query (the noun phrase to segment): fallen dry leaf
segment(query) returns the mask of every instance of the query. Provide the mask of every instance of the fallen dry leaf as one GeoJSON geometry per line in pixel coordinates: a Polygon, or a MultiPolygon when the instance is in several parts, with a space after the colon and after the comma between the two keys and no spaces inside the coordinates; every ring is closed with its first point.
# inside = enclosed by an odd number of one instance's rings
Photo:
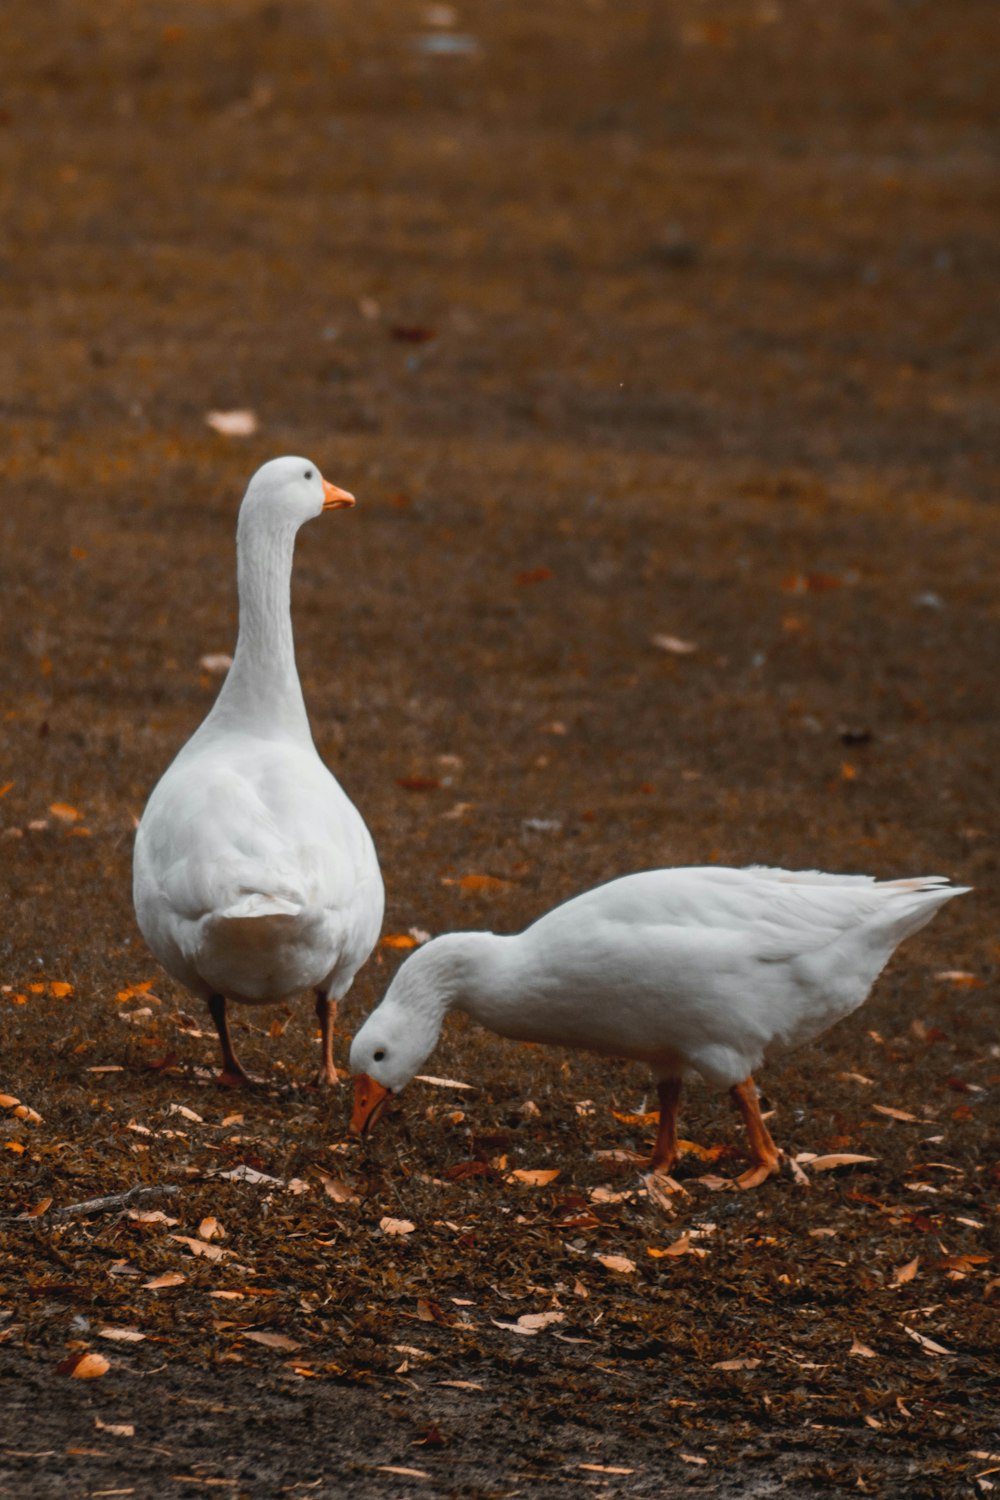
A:
{"type": "Polygon", "coordinates": [[[112,1436],[123,1437],[132,1437],[136,1434],[134,1424],[124,1423],[105,1423],[99,1417],[95,1417],[95,1429],[105,1432],[112,1436]]]}
{"type": "Polygon", "coordinates": [[[207,1241],[225,1237],[225,1230],[216,1218],[209,1216],[202,1219],[198,1227],[198,1236],[203,1240],[207,1241]]]}
{"type": "Polygon", "coordinates": [[[428,1472],[413,1468],[387,1465],[376,1466],[376,1471],[406,1477],[426,1479],[430,1479],[431,1475],[428,1472]]]}
{"type": "Polygon", "coordinates": [[[392,949],[407,950],[417,947],[416,939],[408,934],[386,934],[380,939],[381,946],[392,949]]]}
{"type": "Polygon", "coordinates": [[[183,1235],[173,1234],[169,1238],[187,1246],[193,1255],[214,1261],[218,1261],[228,1256],[230,1251],[201,1239],[183,1235]]]}
{"type": "Polygon", "coordinates": [[[519,1182],[532,1187],[547,1185],[560,1175],[560,1169],[515,1169],[508,1173],[506,1180],[519,1182]]]}
{"type": "Polygon", "coordinates": [[[875,1351],[854,1336],[852,1344],[847,1355],[852,1356],[868,1358],[874,1358],[878,1357],[875,1351]]]}
{"type": "Polygon", "coordinates": [[[251,1340],[267,1347],[292,1352],[296,1351],[302,1347],[300,1343],[283,1334],[264,1331],[250,1331],[243,1334],[244,1338],[251,1340]]]}
{"type": "Polygon", "coordinates": [[[433,1086],[459,1089],[464,1090],[471,1090],[475,1086],[457,1080],[429,1075],[415,1075],[414,1081],[418,1081],[433,1086]]]}
{"type": "Polygon", "coordinates": [[[624,1475],[625,1474],[631,1474],[635,1472],[634,1468],[585,1463],[576,1464],[577,1469],[589,1472],[624,1475]]]}
{"type": "Polygon", "coordinates": [[[464,892],[469,893],[493,893],[508,890],[512,882],[501,878],[486,874],[468,874],[457,879],[442,877],[442,884],[456,886],[464,892]]]}
{"type": "Polygon", "coordinates": [[[253,435],[257,430],[258,424],[256,416],[252,410],[236,409],[225,411],[208,411],[205,416],[205,423],[212,429],[222,435],[230,437],[245,437],[253,435]]]}
{"type": "Polygon", "coordinates": [[[158,1290],[180,1285],[186,1282],[187,1276],[177,1272],[166,1272],[141,1285],[146,1289],[158,1290]]]}
{"type": "Polygon", "coordinates": [[[908,1262],[894,1269],[891,1284],[898,1286],[903,1285],[913,1280],[917,1273],[920,1257],[916,1257],[908,1262]]]}
{"type": "Polygon", "coordinates": [[[325,1193],[332,1201],[339,1203],[359,1202],[359,1195],[342,1179],[317,1166],[312,1169],[320,1179],[325,1193]]]}
{"type": "Polygon", "coordinates": [[[557,1323],[565,1321],[565,1314],[557,1310],[550,1310],[540,1313],[522,1315],[513,1323],[495,1319],[490,1319],[495,1326],[525,1336],[533,1336],[545,1328],[557,1323]]]}
{"type": "Polygon", "coordinates": [[[144,1341],[147,1335],[135,1328],[107,1326],[97,1329],[97,1336],[114,1341],[123,1342],[137,1342],[144,1341]]]}
{"type": "Polygon", "coordinates": [[[957,986],[981,988],[985,986],[985,981],[974,973],[958,970],[944,970],[934,973],[934,979],[947,982],[957,986]]]}
{"type": "Polygon", "coordinates": [[[760,1365],[761,1359],[749,1357],[738,1357],[713,1363],[711,1368],[726,1371],[736,1371],[757,1369],[760,1365]]]}
{"type": "Polygon", "coordinates": [[[934,1356],[949,1356],[951,1352],[939,1344],[906,1325],[903,1325],[905,1332],[926,1352],[934,1356]]]}
{"type": "Polygon", "coordinates": [[[906,1122],[915,1123],[919,1123],[918,1117],[906,1111],[893,1107],[876,1104],[872,1104],[871,1107],[874,1111],[891,1118],[906,1122]]]}
{"type": "Polygon", "coordinates": [[[675,1257],[692,1254],[698,1257],[705,1257],[709,1252],[705,1249],[692,1244],[690,1233],[686,1231],[675,1241],[665,1248],[659,1249],[652,1247],[647,1247],[647,1255],[654,1258],[675,1257]]]}
{"type": "Polygon", "coordinates": [[[188,1121],[193,1123],[204,1124],[203,1117],[198,1114],[193,1110],[183,1104],[171,1103],[168,1108],[169,1115],[178,1115],[188,1121]]]}
{"type": "Polygon", "coordinates": [[[643,1181],[648,1197],[668,1214],[674,1214],[676,1210],[674,1199],[675,1195],[687,1196],[686,1190],[672,1178],[661,1172],[650,1172],[644,1176],[643,1181]]]}
{"type": "Polygon", "coordinates": [[[806,1165],[811,1172],[833,1170],[840,1167],[866,1163],[878,1160],[874,1157],[851,1153],[834,1153],[810,1158],[809,1153],[800,1153],[796,1159],[798,1163],[806,1165]]]}
{"type": "Polygon", "coordinates": [[[668,634],[656,634],[651,637],[651,643],[658,649],[673,654],[691,654],[697,650],[696,643],[668,634]]]}
{"type": "Polygon", "coordinates": [[[411,1221],[392,1218],[393,1217],[385,1216],[379,1220],[379,1228],[387,1235],[406,1235],[415,1231],[415,1225],[411,1221]]]}
{"type": "Polygon", "coordinates": [[[70,1355],[56,1366],[55,1373],[81,1379],[89,1379],[101,1377],[110,1369],[110,1361],[101,1354],[87,1351],[82,1351],[70,1355]]]}
{"type": "Polygon", "coordinates": [[[627,1257],[614,1254],[595,1254],[593,1258],[609,1270],[629,1275],[637,1270],[636,1263],[627,1257]]]}
{"type": "Polygon", "coordinates": [[[57,802],[50,805],[49,812],[60,821],[71,823],[78,821],[82,815],[76,808],[66,803],[57,802]]]}

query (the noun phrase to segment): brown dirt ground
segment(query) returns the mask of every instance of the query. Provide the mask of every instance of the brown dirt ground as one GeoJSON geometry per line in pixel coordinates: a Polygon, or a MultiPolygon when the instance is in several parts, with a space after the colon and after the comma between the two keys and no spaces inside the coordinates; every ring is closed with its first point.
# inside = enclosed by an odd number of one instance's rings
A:
{"type": "MultiPolygon", "coordinates": [[[[0,1084],[40,1113],[38,1124],[1,1112],[0,1493],[13,1496],[384,1496],[979,1495],[1000,1483],[997,1341],[997,765],[997,241],[992,1],[926,2],[460,0],[451,26],[419,4],[336,0],[7,0],[0,23],[0,443],[3,684],[0,1084]],[[212,700],[199,658],[234,641],[232,527],[239,494],[257,462],[304,451],[361,503],[301,535],[295,579],[298,656],[319,745],[370,822],[388,881],[387,933],[484,925],[512,931],[562,898],[621,872],[661,863],[766,862],[893,874],[941,871],[978,887],[899,953],[863,1012],[761,1078],[789,1149],[862,1152],[871,1164],[741,1195],[696,1179],[739,1171],[741,1144],[724,1102],[692,1090],[684,1134],[722,1157],[681,1163],[688,1194],[672,1218],[635,1192],[637,1168],[594,1152],[641,1147],[649,1131],[613,1118],[649,1103],[641,1068],[516,1047],[453,1025],[432,1064],[473,1092],[413,1085],[367,1150],[345,1140],[346,1090],[329,1100],[302,1086],[316,1050],[309,1010],[249,1015],[236,1037],[266,1086],[235,1101],[212,1088],[204,1017],[157,970],[135,931],[129,898],[131,829],[152,783],[212,700]],[[54,1210],[141,1183],[178,1187],[158,1203],[190,1237],[208,1213],[224,1224],[226,1260],[195,1259],[164,1224],[54,1210]],[[258,435],[225,440],[203,424],[208,409],[254,409],[258,435]],[[241,1163],[311,1188],[299,1195],[212,1176],[241,1163]],[[112,1366],[93,1382],[55,1373],[66,1354],[95,1348],[112,1366]],[[560,1175],[541,1189],[506,1181],[501,1159],[560,1175]],[[565,1318],[531,1337],[497,1325],[549,1309],[565,1318]],[[695,1228],[705,1255],[652,1256],[695,1228]],[[334,1202],[316,1169],[343,1179],[357,1199],[334,1202]],[[468,873],[505,882],[473,895],[451,882],[468,873]],[[687,656],[656,648],[657,633],[696,643],[687,656]],[[628,1256],[634,1272],[606,1270],[594,1254],[628,1256]],[[171,1270],[187,1280],[157,1292],[142,1283],[171,1270]],[[378,1229],[384,1215],[415,1224],[402,1238],[378,1229]],[[107,1326],[139,1329],[144,1342],[111,1342],[107,1326]]],[[[401,955],[383,947],[343,1009],[340,1055],[401,955]]]]}

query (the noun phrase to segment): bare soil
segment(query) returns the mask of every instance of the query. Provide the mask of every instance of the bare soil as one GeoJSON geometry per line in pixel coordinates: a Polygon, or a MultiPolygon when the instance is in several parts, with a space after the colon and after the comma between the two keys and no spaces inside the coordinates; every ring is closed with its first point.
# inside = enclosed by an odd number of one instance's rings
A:
{"type": "Polygon", "coordinates": [[[0,1495],[533,1496],[985,1495],[1000,1483],[997,1329],[998,611],[998,284],[994,5],[876,0],[458,4],[261,0],[8,0],[0,17],[0,683],[0,1087],[42,1118],[0,1109],[0,1495]],[[636,1157],[649,1143],[653,1100],[641,1068],[521,1047],[450,1025],[431,1068],[469,1089],[414,1083],[367,1147],[347,1138],[348,1090],[324,1097],[305,1085],[318,1053],[310,1005],[237,1015],[236,1038],[261,1087],[220,1095],[209,1019],[157,970],[135,929],[130,903],[131,830],[152,784],[210,705],[219,680],[201,662],[234,644],[233,519],[251,470],[280,452],[304,452],[360,503],[302,532],[294,574],[298,658],[318,745],[371,825],[388,883],[387,935],[341,1012],[338,1052],[383,991],[413,929],[518,928],[566,896],[633,868],[718,861],[950,876],[977,887],[902,949],[859,1014],[760,1076],[785,1150],[873,1159],[736,1193],[743,1144],[725,1101],[691,1090],[674,1210],[647,1197],[636,1157]],[[228,439],[205,425],[208,411],[253,410],[257,433],[228,439]],[[137,1186],[174,1189],[102,1211],[74,1206],[137,1186]],[[69,1378],[59,1365],[98,1352],[111,1363],[99,1379],[69,1378]],[[194,1253],[206,1217],[222,1225],[221,1259],[194,1253]],[[541,1187],[510,1177],[518,1169],[559,1172],[541,1187]],[[241,1166],[279,1182],[224,1178],[241,1166]]]}

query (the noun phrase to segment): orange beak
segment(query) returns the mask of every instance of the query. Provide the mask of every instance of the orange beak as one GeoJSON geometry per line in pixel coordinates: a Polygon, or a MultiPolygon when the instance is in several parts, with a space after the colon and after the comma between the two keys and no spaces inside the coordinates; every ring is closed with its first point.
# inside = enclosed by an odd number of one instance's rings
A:
{"type": "Polygon", "coordinates": [[[354,1106],[349,1128],[352,1133],[365,1136],[378,1121],[392,1096],[391,1091],[363,1072],[355,1077],[355,1095],[354,1106]]]}
{"type": "Polygon", "coordinates": [[[353,507],[356,503],[355,498],[351,493],[337,487],[323,479],[324,502],[322,507],[324,511],[353,507]]]}

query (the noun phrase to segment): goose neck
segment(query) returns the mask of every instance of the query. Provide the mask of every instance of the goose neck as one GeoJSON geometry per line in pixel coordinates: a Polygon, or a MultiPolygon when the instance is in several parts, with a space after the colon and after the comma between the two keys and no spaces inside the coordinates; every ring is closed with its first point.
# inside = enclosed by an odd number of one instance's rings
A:
{"type": "Polygon", "coordinates": [[[291,614],[291,575],[296,527],[276,521],[259,511],[247,514],[243,509],[237,527],[237,571],[239,606],[239,631],[233,662],[212,716],[216,719],[252,721],[257,733],[311,737],[296,665],[291,614]]]}

